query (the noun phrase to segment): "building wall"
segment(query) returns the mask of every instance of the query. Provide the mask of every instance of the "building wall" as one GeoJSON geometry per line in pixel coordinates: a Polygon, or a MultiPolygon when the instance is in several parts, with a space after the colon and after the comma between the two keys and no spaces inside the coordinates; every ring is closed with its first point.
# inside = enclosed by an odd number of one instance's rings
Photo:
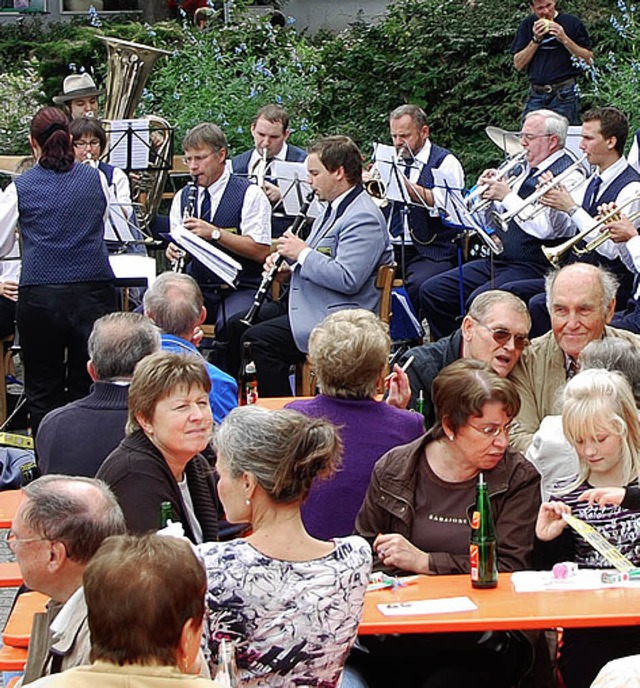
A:
{"type": "Polygon", "coordinates": [[[286,15],[295,17],[298,30],[308,29],[309,33],[314,33],[321,29],[336,31],[342,30],[359,18],[366,22],[370,22],[380,17],[385,11],[388,1],[382,0],[287,0],[281,4],[283,11],[286,15]]]}

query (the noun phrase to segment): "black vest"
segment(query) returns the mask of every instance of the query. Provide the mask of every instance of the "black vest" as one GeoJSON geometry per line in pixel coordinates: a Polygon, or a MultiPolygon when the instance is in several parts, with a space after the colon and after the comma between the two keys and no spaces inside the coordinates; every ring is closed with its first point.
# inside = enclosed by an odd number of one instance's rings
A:
{"type": "MultiPolygon", "coordinates": [[[[251,183],[246,179],[231,175],[228,181],[213,218],[202,218],[223,230],[233,227],[239,235],[242,216],[242,211],[245,195],[251,183]]],[[[242,264],[242,269],[237,278],[237,285],[254,288],[260,285],[262,272],[262,264],[237,254],[227,249],[221,249],[242,264]]],[[[225,283],[216,275],[194,259],[188,264],[187,271],[201,286],[220,286],[225,283]]],[[[187,203],[188,193],[188,186],[182,189],[180,201],[181,213],[183,213],[187,203]]]]}

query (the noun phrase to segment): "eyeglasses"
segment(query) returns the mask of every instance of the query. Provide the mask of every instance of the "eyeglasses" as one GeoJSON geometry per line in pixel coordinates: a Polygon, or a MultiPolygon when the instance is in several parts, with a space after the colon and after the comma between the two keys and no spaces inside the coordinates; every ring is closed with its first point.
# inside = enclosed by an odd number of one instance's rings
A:
{"type": "Polygon", "coordinates": [[[514,334],[507,330],[499,328],[495,329],[479,321],[475,321],[481,326],[488,330],[491,334],[495,342],[503,346],[505,345],[513,338],[515,348],[519,350],[524,350],[529,345],[530,341],[527,336],[520,334],[514,334]]]}
{"type": "Polygon", "coordinates": [[[516,429],[519,425],[518,421],[513,420],[503,426],[493,424],[484,426],[480,428],[470,423],[467,424],[473,429],[487,437],[498,437],[503,431],[506,436],[509,436],[510,432],[516,429]]]}
{"type": "Polygon", "coordinates": [[[92,148],[99,147],[101,144],[100,140],[94,139],[95,140],[85,141],[80,140],[73,143],[75,148],[85,148],[90,147],[92,148]]]}
{"type": "Polygon", "coordinates": [[[524,140],[529,143],[534,140],[539,138],[548,137],[552,135],[550,134],[537,134],[539,135],[522,132],[519,132],[519,138],[524,140]]]}
{"type": "Polygon", "coordinates": [[[198,164],[202,162],[214,154],[213,151],[206,155],[184,156],[182,159],[183,164],[187,166],[192,163],[196,163],[198,164]]]}
{"type": "Polygon", "coordinates": [[[15,548],[17,544],[23,543],[44,541],[48,541],[50,539],[44,537],[36,538],[17,538],[13,531],[9,531],[9,533],[5,541],[11,552],[15,553],[15,548]]]}

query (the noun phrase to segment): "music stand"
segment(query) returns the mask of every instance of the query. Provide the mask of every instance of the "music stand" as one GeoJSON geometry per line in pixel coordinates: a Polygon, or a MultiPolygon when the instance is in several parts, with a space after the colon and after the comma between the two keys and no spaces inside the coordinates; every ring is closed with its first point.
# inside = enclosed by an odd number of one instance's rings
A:
{"type": "Polygon", "coordinates": [[[121,168],[127,172],[152,170],[163,171],[172,169],[173,161],[173,127],[143,119],[130,119],[112,120],[105,123],[105,132],[108,136],[108,143],[107,150],[103,156],[111,165],[121,168]],[[170,142],[165,157],[154,146],[152,132],[162,132],[162,136],[170,136],[170,142]]]}

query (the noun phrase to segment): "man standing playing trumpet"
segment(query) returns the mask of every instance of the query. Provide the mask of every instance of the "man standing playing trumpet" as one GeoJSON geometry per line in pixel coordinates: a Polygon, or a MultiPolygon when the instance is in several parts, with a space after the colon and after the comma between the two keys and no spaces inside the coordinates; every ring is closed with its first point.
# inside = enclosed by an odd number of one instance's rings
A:
{"type": "Polygon", "coordinates": [[[547,108],[565,116],[571,124],[579,124],[579,97],[575,81],[581,71],[575,62],[580,59],[589,64],[592,58],[591,42],[585,27],[577,17],[556,10],[556,0],[530,0],[531,14],[521,22],[511,47],[516,71],[526,70],[530,83],[530,89],[523,113],[523,121],[527,113],[543,108],[547,108]]]}

